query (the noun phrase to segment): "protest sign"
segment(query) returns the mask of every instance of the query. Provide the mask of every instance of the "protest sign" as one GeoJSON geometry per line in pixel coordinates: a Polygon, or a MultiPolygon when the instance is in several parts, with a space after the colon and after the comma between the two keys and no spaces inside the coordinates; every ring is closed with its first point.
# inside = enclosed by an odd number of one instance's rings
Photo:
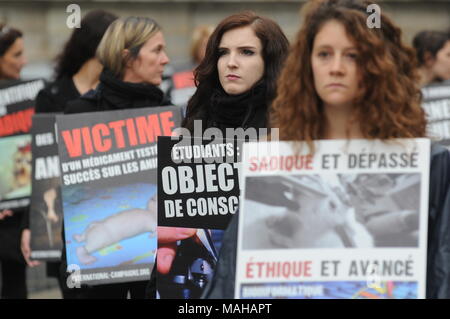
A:
{"type": "Polygon", "coordinates": [[[26,207],[30,204],[31,184],[31,139],[30,132],[35,104],[35,98],[37,94],[44,86],[44,80],[19,81],[10,81],[2,82],[0,89],[0,148],[2,152],[0,159],[0,210],[26,207]]]}
{"type": "Polygon", "coordinates": [[[55,128],[56,114],[38,114],[33,116],[32,133],[33,175],[30,211],[31,249],[31,259],[52,261],[61,259],[62,240],[61,236],[62,228],[62,212],[60,178],[60,169],[58,153],[58,147],[56,141],[55,128]]]}
{"type": "MultiPolygon", "coordinates": [[[[193,228],[198,229],[193,237],[178,241],[176,245],[176,255],[169,273],[164,275],[157,273],[157,287],[160,298],[181,298],[190,299],[199,298],[204,288],[212,276],[217,260],[217,256],[222,240],[223,231],[237,210],[239,202],[239,183],[240,153],[241,143],[234,140],[216,139],[212,141],[204,139],[192,138],[177,138],[159,137],[158,145],[158,226],[165,226],[164,229],[159,228],[158,237],[164,231],[175,232],[182,228],[193,228]]],[[[167,244],[160,241],[159,248],[167,244]]]]}
{"type": "Polygon", "coordinates": [[[163,135],[170,136],[181,120],[181,109],[177,107],[153,107],[136,109],[57,116],[59,154],[60,158],[67,261],[69,269],[80,269],[79,282],[93,285],[117,282],[148,280],[153,266],[156,248],[157,202],[156,197],[157,137],[163,135]]]}
{"type": "Polygon", "coordinates": [[[425,298],[425,291],[430,144],[427,139],[398,139],[387,142],[360,140],[317,141],[314,155],[310,154],[305,144],[279,143],[249,143],[244,146],[243,176],[244,184],[239,216],[239,233],[235,298],[425,298]]]}

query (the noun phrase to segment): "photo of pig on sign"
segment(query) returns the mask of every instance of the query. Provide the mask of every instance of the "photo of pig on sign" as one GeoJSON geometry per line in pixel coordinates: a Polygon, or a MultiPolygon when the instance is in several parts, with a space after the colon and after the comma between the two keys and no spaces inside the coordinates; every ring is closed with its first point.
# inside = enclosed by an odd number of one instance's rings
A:
{"type": "Polygon", "coordinates": [[[307,155],[308,148],[299,144],[297,148],[286,142],[277,144],[278,154],[268,151],[267,143],[248,143],[244,147],[243,177],[244,181],[242,203],[240,207],[237,265],[236,298],[423,298],[425,294],[429,163],[430,145],[427,139],[399,139],[387,144],[380,141],[350,140],[316,141],[316,153],[307,155]]]}
{"type": "Polygon", "coordinates": [[[157,137],[161,135],[171,135],[173,130],[178,126],[181,118],[181,110],[177,107],[154,107],[140,109],[57,116],[58,139],[60,157],[67,265],[75,264],[81,268],[81,283],[98,284],[144,280],[149,279],[156,252],[157,202],[156,198],[157,190],[157,149],[156,145],[157,137]]]}

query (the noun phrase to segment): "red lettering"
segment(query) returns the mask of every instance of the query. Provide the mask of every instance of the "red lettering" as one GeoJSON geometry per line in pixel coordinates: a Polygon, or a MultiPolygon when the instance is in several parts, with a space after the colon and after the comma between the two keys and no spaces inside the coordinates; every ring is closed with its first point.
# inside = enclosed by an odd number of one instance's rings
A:
{"type": "Polygon", "coordinates": [[[140,144],[154,143],[157,136],[164,135],[170,136],[175,125],[171,119],[174,112],[163,112],[161,113],[115,121],[107,123],[100,123],[96,124],[91,127],[85,127],[62,131],[61,134],[68,153],[70,157],[77,157],[83,155],[83,151],[87,155],[97,152],[106,152],[110,150],[113,144],[113,139],[115,140],[115,144],[119,149],[129,146],[134,146],[140,144]],[[126,126],[127,134],[123,131],[126,126]],[[160,115],[162,124],[161,126],[159,117],[160,115]]]}
{"type": "Polygon", "coordinates": [[[89,127],[83,127],[81,129],[84,145],[85,153],[88,154],[92,154],[94,151],[91,138],[90,131],[89,127]]]}
{"type": "MultiPolygon", "coordinates": [[[[110,150],[112,144],[111,139],[105,139],[102,137],[110,135],[110,131],[108,127],[104,124],[100,123],[93,126],[92,131],[92,135],[95,149],[99,152],[106,152],[110,150]]],[[[118,135],[122,137],[122,143],[123,141],[123,135],[118,135]]],[[[117,134],[116,136],[116,142],[117,140],[117,134]]],[[[117,133],[116,130],[115,133],[117,133]]]]}
{"type": "Polygon", "coordinates": [[[156,139],[156,137],[161,135],[161,129],[159,123],[157,114],[148,115],[147,119],[143,116],[136,118],[137,129],[139,138],[139,143],[142,144],[153,143],[156,139]]]}
{"type": "Polygon", "coordinates": [[[175,125],[175,124],[171,119],[173,115],[173,112],[169,111],[165,112],[160,113],[161,125],[162,125],[163,133],[164,136],[171,136],[172,134],[172,129],[175,125]]]}
{"type": "Polygon", "coordinates": [[[249,169],[250,171],[254,171],[257,170],[258,166],[257,165],[257,158],[255,157],[251,157],[250,160],[250,165],[249,169]]]}
{"type": "Polygon", "coordinates": [[[110,122],[109,125],[109,127],[113,129],[116,142],[116,146],[119,148],[124,148],[125,146],[125,142],[123,133],[122,129],[125,124],[125,122],[124,120],[120,120],[118,121],[110,122]]]}
{"type": "Polygon", "coordinates": [[[128,134],[129,142],[131,146],[134,146],[138,144],[137,138],[135,125],[133,119],[127,119],[126,121],[126,125],[128,134]]]}
{"type": "Polygon", "coordinates": [[[312,155],[298,155],[296,156],[293,155],[289,156],[274,156],[266,157],[264,156],[260,158],[256,157],[251,157],[250,162],[249,171],[270,171],[281,170],[292,171],[294,168],[298,170],[309,170],[313,169],[312,164],[313,162],[312,155]]]}
{"type": "Polygon", "coordinates": [[[75,129],[71,131],[70,130],[62,131],[61,134],[68,153],[69,157],[74,157],[81,156],[82,152],[81,145],[81,134],[80,129],[75,129]]]}
{"type": "Polygon", "coordinates": [[[25,110],[13,113],[0,117],[0,136],[7,136],[16,134],[21,133],[29,133],[32,123],[32,117],[34,113],[34,108],[30,108],[25,110]]]}

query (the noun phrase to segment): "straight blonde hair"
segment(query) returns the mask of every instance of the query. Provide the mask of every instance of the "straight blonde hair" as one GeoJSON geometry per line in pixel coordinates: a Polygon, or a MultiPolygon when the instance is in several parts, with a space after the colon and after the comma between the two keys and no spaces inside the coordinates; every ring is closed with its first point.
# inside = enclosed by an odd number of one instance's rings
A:
{"type": "Polygon", "coordinates": [[[118,19],[112,23],[106,31],[101,41],[97,50],[97,56],[101,63],[113,73],[117,77],[121,79],[123,78],[126,65],[131,59],[136,59],[142,46],[152,37],[161,30],[160,26],[153,19],[145,17],[131,17],[118,19]],[[129,50],[128,54],[124,56],[124,50],[129,50]]]}

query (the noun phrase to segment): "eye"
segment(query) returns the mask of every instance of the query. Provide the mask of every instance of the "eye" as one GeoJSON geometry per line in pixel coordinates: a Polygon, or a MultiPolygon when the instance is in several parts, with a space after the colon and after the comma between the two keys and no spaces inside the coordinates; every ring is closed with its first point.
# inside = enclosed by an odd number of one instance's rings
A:
{"type": "Polygon", "coordinates": [[[351,53],[347,53],[346,55],[349,59],[356,60],[358,58],[358,54],[355,52],[349,52],[351,53]]]}
{"type": "Polygon", "coordinates": [[[158,53],[160,53],[163,49],[163,47],[161,46],[156,47],[153,51],[153,52],[158,53]]]}
{"type": "Polygon", "coordinates": [[[228,51],[227,49],[218,49],[218,55],[219,57],[224,55],[229,52],[228,51]]]}
{"type": "Polygon", "coordinates": [[[322,58],[326,58],[330,56],[330,53],[326,51],[319,51],[317,54],[318,57],[322,58]]]}
{"type": "Polygon", "coordinates": [[[248,49],[243,49],[242,52],[243,56],[244,55],[250,56],[255,54],[256,53],[252,50],[248,49]]]}

